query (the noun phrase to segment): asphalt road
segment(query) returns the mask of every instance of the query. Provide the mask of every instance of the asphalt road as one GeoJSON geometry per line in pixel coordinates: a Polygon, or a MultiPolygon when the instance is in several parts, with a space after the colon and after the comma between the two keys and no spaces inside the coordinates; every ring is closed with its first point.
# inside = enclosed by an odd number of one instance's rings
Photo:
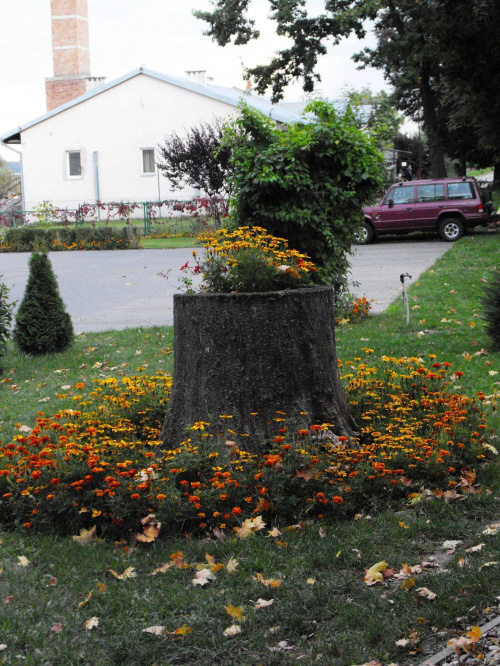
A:
{"type": "MultiPolygon", "coordinates": [[[[163,250],[91,251],[52,252],[50,258],[58,280],[60,292],[73,321],[75,332],[98,331],[158,325],[171,325],[173,321],[173,295],[178,290],[181,265],[192,259],[190,249],[163,250]],[[158,275],[160,271],[170,271],[168,280],[158,275]]],[[[419,241],[404,239],[396,241],[383,241],[373,245],[355,247],[355,255],[351,258],[352,268],[350,279],[360,284],[352,289],[353,293],[374,299],[372,312],[383,311],[401,292],[400,274],[408,272],[414,280],[448,250],[451,245],[435,239],[419,241]]],[[[10,299],[18,302],[22,299],[28,276],[29,253],[0,253],[0,278],[11,290],[10,299]]]]}

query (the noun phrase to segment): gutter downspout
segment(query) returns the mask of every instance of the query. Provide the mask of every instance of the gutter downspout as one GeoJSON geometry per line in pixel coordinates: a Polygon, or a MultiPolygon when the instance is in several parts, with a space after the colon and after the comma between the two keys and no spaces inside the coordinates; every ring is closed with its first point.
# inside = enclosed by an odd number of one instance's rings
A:
{"type": "Polygon", "coordinates": [[[11,150],[16,153],[20,156],[20,173],[21,195],[21,203],[22,211],[25,211],[25,204],[24,187],[23,164],[22,151],[15,149],[11,145],[7,144],[2,140],[0,140],[1,145],[11,150]]]}

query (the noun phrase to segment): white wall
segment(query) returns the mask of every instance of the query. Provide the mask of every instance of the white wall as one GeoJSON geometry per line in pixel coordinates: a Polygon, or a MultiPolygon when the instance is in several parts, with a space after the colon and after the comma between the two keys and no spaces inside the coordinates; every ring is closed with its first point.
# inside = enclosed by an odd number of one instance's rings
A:
{"type": "MultiPolygon", "coordinates": [[[[57,207],[73,209],[81,202],[95,202],[95,181],[93,165],[93,152],[98,151],[99,175],[99,197],[102,202],[158,200],[158,175],[142,175],[142,148],[155,148],[173,130],[180,134],[202,121],[212,121],[215,116],[226,116],[235,111],[233,106],[153,78],[143,73],[86,101],[56,115],[24,131],[22,137],[26,209],[29,210],[44,200],[49,200],[57,207]],[[67,171],[67,150],[81,150],[83,172],[81,178],[69,178],[67,171]]],[[[191,188],[181,191],[172,192],[166,179],[160,174],[160,199],[178,198],[185,199],[195,195],[191,188]]]]}

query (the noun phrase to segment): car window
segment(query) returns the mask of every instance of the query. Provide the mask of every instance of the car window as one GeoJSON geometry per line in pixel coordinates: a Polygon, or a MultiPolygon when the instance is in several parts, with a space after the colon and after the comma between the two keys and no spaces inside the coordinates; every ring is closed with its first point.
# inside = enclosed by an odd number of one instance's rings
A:
{"type": "Polygon", "coordinates": [[[457,183],[450,183],[447,185],[448,189],[448,199],[474,199],[474,194],[471,182],[459,182],[457,183]]]}
{"type": "Polygon", "coordinates": [[[417,186],[417,202],[424,202],[441,201],[445,200],[445,193],[443,184],[428,184],[424,185],[417,186]]]}
{"type": "Polygon", "coordinates": [[[414,190],[413,186],[402,186],[394,189],[390,194],[388,200],[392,199],[395,204],[413,203],[414,199],[414,190]]]}

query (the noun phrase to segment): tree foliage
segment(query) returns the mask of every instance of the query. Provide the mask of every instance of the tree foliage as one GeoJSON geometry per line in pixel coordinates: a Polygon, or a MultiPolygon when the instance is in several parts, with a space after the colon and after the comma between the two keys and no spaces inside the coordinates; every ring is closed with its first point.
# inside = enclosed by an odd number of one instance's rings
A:
{"type": "Polygon", "coordinates": [[[6,161],[0,156],[0,199],[8,195],[12,191],[16,192],[20,192],[20,179],[19,175],[15,174],[9,169],[6,161]]]}
{"type": "MultiPolygon", "coordinates": [[[[275,102],[282,97],[285,86],[294,79],[302,78],[305,91],[312,91],[319,77],[316,71],[318,57],[325,54],[329,43],[338,44],[342,38],[354,34],[359,38],[365,37],[367,21],[373,22],[377,43],[374,48],[366,48],[354,57],[361,67],[368,65],[382,70],[386,79],[394,88],[397,107],[416,120],[422,118],[427,137],[434,176],[445,176],[444,148],[458,145],[447,134],[460,129],[465,148],[468,129],[472,125],[480,146],[495,160],[500,159],[500,131],[497,119],[500,115],[500,46],[493,26],[500,25],[500,3],[496,0],[339,0],[324,0],[324,12],[314,16],[307,12],[305,0],[270,0],[272,11],[270,17],[277,25],[277,33],[289,37],[292,46],[278,52],[268,64],[247,69],[248,76],[254,78],[258,92],[263,93],[271,87],[275,102]]],[[[235,37],[235,43],[245,43],[259,35],[246,13],[252,0],[215,0],[213,12],[195,12],[195,15],[209,23],[208,34],[222,46],[235,37]]]]}
{"type": "Polygon", "coordinates": [[[234,188],[231,212],[236,226],[263,226],[273,235],[286,238],[292,248],[308,255],[319,266],[319,279],[340,289],[345,283],[349,264],[347,259],[357,228],[363,217],[362,208],[371,198],[381,182],[383,159],[374,136],[358,128],[352,111],[348,110],[344,116],[337,115],[332,105],[317,100],[307,106],[303,122],[279,128],[267,117],[243,103],[240,107],[240,115],[226,132],[225,144],[233,146],[234,175],[232,180],[234,188]]]}
{"type": "MultiPolygon", "coordinates": [[[[169,181],[174,189],[179,190],[187,185],[203,190],[214,201],[228,198],[231,192],[229,177],[232,171],[230,156],[230,147],[221,145],[223,130],[223,121],[217,117],[212,124],[206,122],[192,128],[182,137],[175,132],[171,133],[158,148],[161,159],[158,163],[158,167],[169,181]]],[[[214,212],[219,211],[216,206],[214,212]]]]}
{"type": "Polygon", "coordinates": [[[2,371],[2,359],[5,353],[7,341],[10,337],[10,327],[13,317],[13,309],[15,304],[9,300],[9,288],[4,283],[0,281],[0,374],[2,371]]]}
{"type": "Polygon", "coordinates": [[[48,254],[34,252],[31,257],[29,264],[29,276],[25,292],[15,318],[14,339],[17,346],[22,352],[32,355],[37,355],[60,352],[72,345],[74,334],[70,315],[66,312],[64,303],[60,295],[56,278],[48,254]]]}

